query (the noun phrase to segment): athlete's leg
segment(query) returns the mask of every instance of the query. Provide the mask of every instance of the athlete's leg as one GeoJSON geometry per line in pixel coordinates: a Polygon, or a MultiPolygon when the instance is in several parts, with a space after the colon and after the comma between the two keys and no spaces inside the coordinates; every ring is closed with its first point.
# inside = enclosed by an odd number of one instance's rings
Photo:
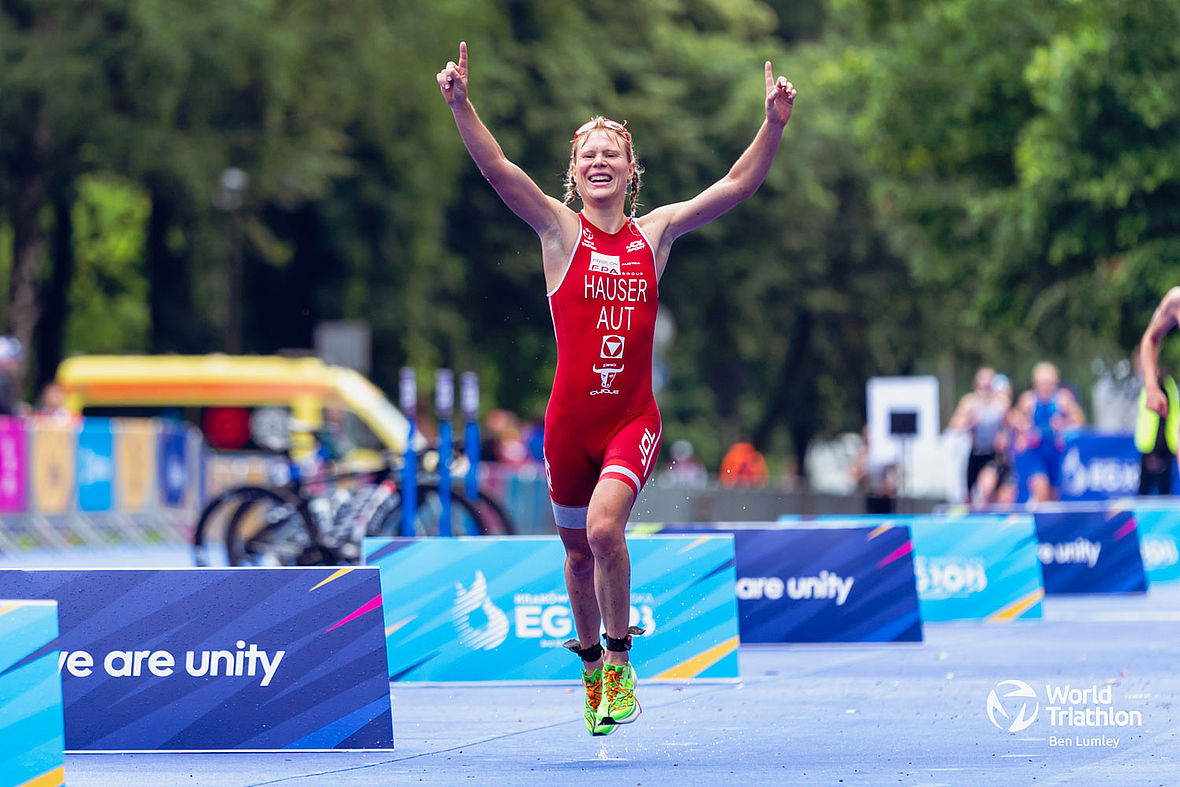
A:
{"type": "MultiPolygon", "coordinates": [[[[595,589],[595,557],[590,548],[586,528],[558,527],[558,532],[566,551],[565,566],[565,580],[579,645],[583,650],[599,645],[599,635],[601,628],[601,615],[595,589]]],[[[584,670],[590,674],[602,667],[602,658],[600,654],[597,659],[583,662],[584,670]]]]}
{"type": "Polygon", "coordinates": [[[596,716],[600,726],[634,723],[642,711],[635,694],[637,677],[629,659],[629,631],[631,566],[624,531],[636,494],[629,484],[617,478],[607,476],[604,469],[604,476],[599,482],[591,498],[588,514],[588,540],[595,557],[595,584],[606,635],[605,661],[602,674],[602,695],[596,716]]]}
{"type": "MultiPolygon", "coordinates": [[[[629,485],[615,478],[607,477],[599,481],[592,495],[587,516],[587,539],[594,558],[594,582],[598,606],[607,636],[624,640],[628,634],[630,607],[630,587],[631,567],[624,532],[636,494],[629,485]]],[[[607,663],[619,665],[629,662],[627,651],[608,651],[605,657],[607,663]]]]}
{"type": "Polygon", "coordinates": [[[1061,466],[1065,451],[1063,444],[1059,444],[1057,439],[1045,441],[1042,446],[1044,468],[1049,488],[1047,500],[1056,500],[1060,498],[1061,480],[1061,466]]]}
{"type": "Polygon", "coordinates": [[[1028,478],[1030,500],[1037,503],[1050,502],[1053,498],[1053,492],[1049,480],[1048,475],[1044,473],[1038,473],[1028,478]]]}
{"type": "Polygon", "coordinates": [[[588,731],[595,736],[611,734],[617,728],[612,724],[603,724],[599,715],[603,694],[603,649],[599,642],[601,619],[595,591],[595,560],[590,548],[584,523],[585,509],[582,509],[583,528],[558,526],[558,531],[566,551],[565,568],[565,580],[578,638],[564,643],[581,658],[583,671],[581,678],[585,692],[584,719],[588,731]]]}
{"type": "Polygon", "coordinates": [[[974,487],[968,490],[968,498],[971,509],[977,509],[986,508],[988,504],[994,501],[999,483],[999,474],[994,464],[989,463],[979,471],[974,487]]]}

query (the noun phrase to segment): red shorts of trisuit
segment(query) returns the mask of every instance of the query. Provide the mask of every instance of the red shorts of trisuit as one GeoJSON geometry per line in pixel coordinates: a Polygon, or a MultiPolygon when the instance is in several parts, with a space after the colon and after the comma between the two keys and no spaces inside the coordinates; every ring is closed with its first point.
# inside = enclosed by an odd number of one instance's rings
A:
{"type": "Polygon", "coordinates": [[[580,216],[581,235],[561,282],[548,295],[559,355],[553,390],[546,413],[544,445],[547,477],[557,524],[562,527],[585,528],[587,508],[596,485],[603,479],[618,479],[637,495],[654,468],[662,434],[660,416],[652,391],[652,353],[658,296],[653,250],[634,220],[628,220],[617,233],[607,233],[580,216]]]}

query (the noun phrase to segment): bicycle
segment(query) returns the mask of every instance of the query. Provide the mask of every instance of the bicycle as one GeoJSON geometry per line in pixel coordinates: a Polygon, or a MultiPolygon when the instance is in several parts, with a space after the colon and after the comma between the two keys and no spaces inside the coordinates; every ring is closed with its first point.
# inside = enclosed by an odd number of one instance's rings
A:
{"type": "MultiPolygon", "coordinates": [[[[359,563],[361,540],[367,536],[397,536],[402,532],[402,498],[399,485],[400,466],[388,457],[382,467],[372,472],[354,471],[324,474],[306,478],[294,471],[288,483],[274,486],[245,485],[225,490],[206,505],[194,526],[194,559],[197,565],[211,565],[210,534],[221,521],[228,565],[335,565],[359,563]]],[[[470,535],[511,535],[516,531],[513,521],[499,502],[481,490],[474,504],[454,486],[451,497],[455,531],[465,522],[470,535]]],[[[413,523],[413,536],[438,535],[442,503],[438,480],[426,477],[416,485],[418,505],[413,523]]]]}

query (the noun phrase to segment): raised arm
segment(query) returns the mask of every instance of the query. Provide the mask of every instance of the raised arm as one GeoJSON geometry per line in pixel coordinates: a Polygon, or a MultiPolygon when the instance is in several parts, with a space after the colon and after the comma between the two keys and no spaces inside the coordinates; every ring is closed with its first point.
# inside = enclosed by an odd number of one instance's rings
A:
{"type": "Polygon", "coordinates": [[[771,64],[769,60],[765,64],[766,102],[766,118],[751,144],[724,177],[690,200],[661,207],[651,213],[648,217],[655,226],[655,231],[661,238],[660,245],[666,249],[676,238],[715,219],[755,193],[764,180],[777,152],[783,131],[790,118],[796,93],[794,86],[784,77],[774,78],[771,64]]]}
{"type": "Polygon", "coordinates": [[[1166,415],[1168,404],[1166,396],[1159,386],[1158,358],[1163,337],[1177,324],[1180,313],[1180,287],[1172,287],[1165,296],[1155,311],[1143,335],[1139,348],[1141,368],[1143,373],[1147,407],[1161,415],[1166,415]]]}
{"type": "Polygon", "coordinates": [[[543,238],[559,228],[559,214],[568,208],[545,194],[522,169],[508,159],[488,129],[479,118],[468,98],[468,58],[466,42],[460,42],[459,62],[449,61],[444,69],[437,74],[438,85],[444,99],[452,111],[457,128],[468,151],[480,170],[510,210],[526,222],[543,238]]]}

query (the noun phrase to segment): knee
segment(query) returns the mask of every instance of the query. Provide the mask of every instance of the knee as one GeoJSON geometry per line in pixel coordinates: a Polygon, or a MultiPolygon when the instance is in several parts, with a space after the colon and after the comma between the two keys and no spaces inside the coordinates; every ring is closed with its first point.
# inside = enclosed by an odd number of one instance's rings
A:
{"type": "Polygon", "coordinates": [[[570,572],[576,576],[588,576],[593,574],[595,564],[594,561],[594,554],[588,545],[584,548],[571,548],[567,545],[566,552],[566,564],[570,572]]]}
{"type": "Polygon", "coordinates": [[[588,522],[588,542],[593,555],[597,558],[610,558],[615,556],[625,549],[624,531],[625,523],[618,523],[609,518],[591,518],[588,522]]]}

